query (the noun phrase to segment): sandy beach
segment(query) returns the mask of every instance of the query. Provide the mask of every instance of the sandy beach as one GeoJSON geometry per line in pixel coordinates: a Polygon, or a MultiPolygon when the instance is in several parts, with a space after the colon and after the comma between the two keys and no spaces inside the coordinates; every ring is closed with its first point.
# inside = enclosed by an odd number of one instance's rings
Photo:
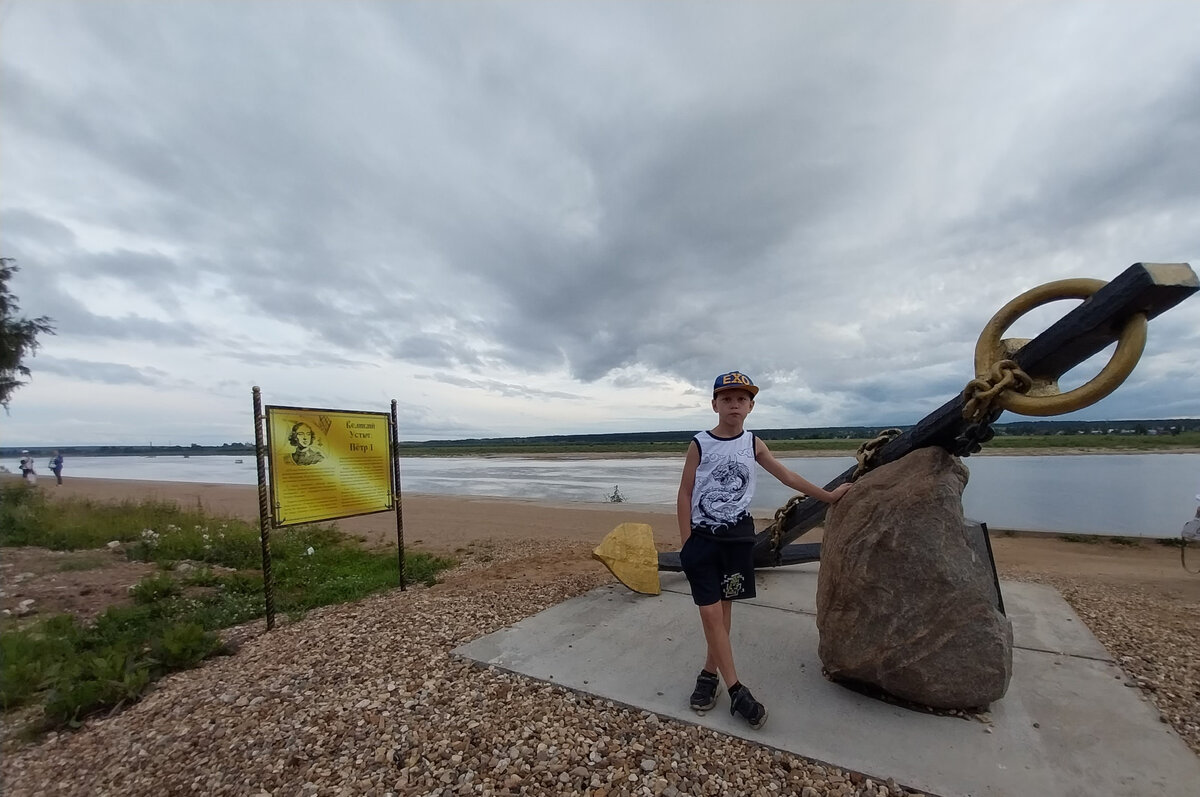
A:
{"type": "MultiPolygon", "coordinates": [[[[663,550],[677,549],[679,540],[674,513],[665,507],[630,504],[553,503],[461,496],[414,494],[402,497],[402,510],[405,544],[421,550],[452,554],[472,544],[545,541],[594,547],[615,526],[623,522],[647,523],[653,527],[656,544],[663,550]]],[[[1149,590],[1178,591],[1200,601],[1200,577],[1189,577],[1180,567],[1177,549],[1156,545],[1120,546],[1107,543],[1087,544],[1068,542],[1057,534],[1013,534],[992,528],[992,544],[998,567],[1006,573],[1072,577],[1135,584],[1149,590]]],[[[254,486],[99,479],[67,479],[60,488],[42,482],[42,489],[52,496],[73,496],[102,501],[151,500],[170,501],[186,507],[202,506],[209,513],[258,522],[258,492],[254,486]]],[[[395,544],[397,523],[394,513],[380,513],[335,521],[340,529],[373,545],[395,544]]],[[[603,568],[586,556],[578,565],[585,569],[603,568]]],[[[802,539],[807,542],[820,540],[819,528],[802,539]]],[[[759,517],[758,526],[763,527],[771,518],[759,517]]]]}
{"type": "MultiPolygon", "coordinates": [[[[803,759],[513,675],[472,667],[447,655],[455,647],[613,579],[588,553],[609,530],[624,521],[649,523],[662,550],[678,546],[674,515],[664,508],[613,504],[575,505],[412,494],[403,499],[404,537],[409,548],[451,554],[461,563],[436,586],[391,591],[350,605],[325,607],[268,634],[259,622],[238,630],[239,652],[161,681],[143,700],[111,717],[90,720],[77,732],[52,735],[32,746],[10,747],[0,767],[6,794],[519,794],[614,794],[787,793],[854,795],[904,795],[904,788],[803,759]]],[[[1182,571],[1178,549],[1156,544],[1077,543],[1054,536],[1010,535],[993,530],[992,543],[1001,577],[1055,585],[1125,670],[1130,688],[1139,688],[1193,750],[1200,750],[1200,577],[1182,571]]],[[[63,486],[39,485],[48,495],[110,501],[155,499],[257,522],[257,489],[246,486],[67,478],[63,486]]],[[[339,521],[339,528],[374,545],[395,545],[396,515],[384,513],[339,521]]],[[[21,552],[4,549],[6,561],[21,552]]]]}
{"type": "MultiPolygon", "coordinates": [[[[546,539],[596,543],[619,522],[646,522],[655,528],[656,539],[666,545],[678,540],[673,513],[661,507],[639,507],[631,504],[563,504],[457,496],[414,494],[402,496],[401,509],[406,544],[430,551],[448,553],[476,541],[520,541],[546,539]]],[[[188,507],[202,506],[209,513],[259,522],[258,493],[255,486],[100,479],[66,479],[61,487],[41,485],[49,495],[107,501],[146,500],[170,501],[188,507]]],[[[338,528],[375,546],[396,542],[397,519],[394,513],[386,512],[337,520],[338,528]]]]}

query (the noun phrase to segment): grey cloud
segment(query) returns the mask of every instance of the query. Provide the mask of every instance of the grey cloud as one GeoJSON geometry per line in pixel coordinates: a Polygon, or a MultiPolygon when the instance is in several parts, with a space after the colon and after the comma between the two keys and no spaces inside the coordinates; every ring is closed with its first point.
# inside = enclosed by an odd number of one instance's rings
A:
{"type": "Polygon", "coordinates": [[[640,389],[644,391],[655,388],[662,388],[668,386],[668,381],[658,374],[639,369],[631,372],[615,374],[611,379],[613,386],[620,389],[629,388],[640,389]]]}
{"type": "Polygon", "coordinates": [[[524,385],[502,382],[498,380],[479,378],[466,378],[443,374],[433,376],[417,376],[419,378],[473,390],[479,390],[504,396],[511,397],[534,399],[540,399],[581,400],[581,395],[558,391],[550,391],[534,389],[524,385]]]}
{"type": "Polygon", "coordinates": [[[64,267],[81,276],[105,276],[127,282],[133,287],[161,295],[181,284],[184,291],[193,281],[194,273],[177,261],[158,252],[143,252],[121,248],[97,253],[80,253],[77,257],[63,258],[59,261],[64,267]],[[154,283],[162,283],[162,289],[154,283]]]}
{"type": "MultiPolygon", "coordinates": [[[[907,413],[969,373],[977,329],[1013,292],[1085,267],[1113,275],[1135,258],[1187,257],[1200,243],[1191,218],[1197,208],[1200,59],[1181,43],[1197,15],[1179,5],[975,7],[949,14],[935,5],[847,3],[830,6],[609,5],[251,4],[231,12],[220,3],[168,7],[82,3],[19,9],[11,21],[61,47],[61,73],[3,48],[4,131],[23,154],[0,153],[7,167],[55,158],[96,176],[92,192],[45,188],[55,202],[39,201],[40,174],[24,170],[1,231],[54,274],[109,274],[170,311],[201,285],[228,298],[203,325],[95,316],[47,282],[28,294],[72,332],[93,337],[207,344],[236,359],[245,342],[229,322],[242,312],[296,324],[317,339],[329,364],[418,365],[456,371],[461,387],[517,396],[522,388],[487,378],[493,365],[534,375],[565,369],[581,383],[645,372],[702,386],[717,371],[736,366],[800,393],[795,412],[907,413]],[[1111,58],[1126,31],[1152,31],[1171,61],[1111,58]],[[1119,91],[1144,71],[1144,93],[1119,91]],[[140,243],[98,244],[87,232],[140,243]]],[[[1197,317],[1181,307],[1179,327],[1197,317]]]]}
{"type": "Polygon", "coordinates": [[[54,247],[73,247],[76,241],[74,233],[63,223],[27,208],[10,207],[0,209],[0,234],[5,252],[14,251],[11,247],[38,249],[54,247]]]}
{"type": "Polygon", "coordinates": [[[430,366],[450,366],[459,365],[476,366],[480,364],[479,356],[467,346],[448,336],[422,335],[410,335],[398,343],[393,351],[397,359],[430,366]]]}
{"type": "Polygon", "coordinates": [[[200,341],[204,332],[193,324],[176,320],[160,321],[145,316],[161,309],[174,316],[191,297],[196,274],[174,260],[159,253],[117,249],[105,252],[88,252],[74,246],[62,246],[54,244],[75,242],[76,238],[69,228],[40,219],[28,224],[30,217],[18,216],[18,225],[49,232],[50,240],[39,233],[38,241],[26,246],[16,246],[14,253],[21,269],[19,294],[27,305],[52,318],[59,334],[85,336],[94,339],[141,339],[182,344],[200,341]],[[94,313],[68,292],[92,279],[105,281],[112,287],[121,286],[128,302],[115,310],[121,314],[112,316],[94,313]]]}
{"type": "MultiPolygon", "coordinates": [[[[318,355],[309,351],[299,352],[293,351],[283,352],[262,346],[247,351],[242,345],[225,344],[216,350],[219,355],[233,361],[259,366],[289,367],[303,369],[308,369],[319,363],[321,367],[354,368],[377,368],[379,364],[366,360],[340,356],[334,353],[323,351],[318,355]]],[[[238,382],[233,384],[242,385],[238,382]]]]}
{"type": "Polygon", "coordinates": [[[85,153],[98,159],[120,162],[123,173],[149,184],[178,181],[182,166],[177,151],[153,133],[152,128],[144,123],[145,111],[101,94],[92,96],[86,105],[61,96],[57,97],[47,83],[39,81],[30,73],[18,68],[7,68],[4,81],[6,111],[11,111],[13,121],[28,135],[85,153]]]}
{"type": "Polygon", "coordinates": [[[85,338],[95,342],[110,340],[136,340],[159,343],[182,345],[198,344],[208,340],[205,331],[190,323],[177,320],[164,321],[131,314],[126,314],[118,317],[99,315],[88,310],[72,297],[52,285],[44,285],[37,293],[39,312],[52,317],[58,335],[85,338]]]}
{"type": "Polygon", "coordinates": [[[87,382],[97,382],[116,385],[127,385],[162,386],[166,383],[173,381],[171,375],[160,369],[146,366],[138,367],[120,363],[85,361],[76,359],[47,357],[43,356],[31,361],[31,371],[43,371],[87,382]]]}
{"type": "Polygon", "coordinates": [[[134,316],[114,318],[90,314],[83,316],[76,316],[72,325],[68,326],[65,321],[59,329],[60,333],[67,333],[101,339],[153,341],[160,344],[192,345],[204,342],[208,336],[203,330],[190,323],[175,321],[162,321],[134,316]]]}
{"type": "MultiPolygon", "coordinates": [[[[437,113],[461,113],[465,127],[398,126],[386,107],[367,111],[396,136],[393,153],[359,137],[382,161],[344,155],[355,148],[315,150],[327,120],[303,119],[308,139],[283,126],[297,108],[280,105],[278,118],[265,122],[276,145],[269,150],[239,146],[224,169],[210,168],[217,137],[206,146],[200,129],[262,131],[263,109],[232,102],[233,113],[201,125],[193,110],[176,102],[166,104],[161,117],[179,150],[197,154],[177,170],[144,170],[123,151],[101,152],[119,168],[150,176],[163,191],[174,191],[197,206],[218,202],[235,222],[220,232],[232,247],[240,236],[258,235],[259,245],[230,258],[229,277],[270,316],[302,316],[309,327],[339,346],[359,345],[363,338],[400,341],[438,314],[431,308],[403,314],[403,321],[382,323],[388,289],[363,297],[348,289],[370,273],[354,257],[361,224],[384,230],[397,222],[408,233],[389,236],[396,245],[411,237],[434,247],[448,282],[464,270],[487,276],[480,288],[493,299],[495,356],[513,365],[540,371],[566,360],[578,378],[588,382],[635,361],[659,368],[700,367],[717,349],[703,335],[705,317],[727,300],[711,287],[728,281],[751,285],[771,275],[757,261],[788,238],[817,238],[823,207],[837,207],[843,156],[819,109],[802,102],[762,105],[766,94],[829,96],[805,70],[773,70],[765,87],[743,97],[732,93],[707,106],[657,107],[653,97],[627,93],[608,105],[588,98],[612,93],[603,81],[612,75],[594,64],[566,62],[584,83],[567,96],[563,82],[535,78],[542,56],[571,57],[529,25],[513,28],[532,48],[506,46],[480,60],[462,51],[440,84],[426,62],[414,70],[432,89],[463,80],[466,100],[434,104],[433,124],[447,124],[437,113]],[[504,195],[480,185],[479,158],[466,149],[466,168],[444,161],[442,176],[401,153],[439,133],[468,146],[481,146],[512,180],[504,195]],[[599,244],[571,237],[544,210],[574,196],[590,204],[599,244]],[[334,274],[340,279],[337,289],[270,288],[280,270],[311,286],[334,274]],[[512,131],[544,138],[551,147],[535,153],[512,131]],[[476,133],[469,122],[486,119],[500,126],[500,135],[476,133]],[[375,208],[356,195],[386,198],[375,208]],[[346,312],[346,305],[364,308],[360,318],[346,312]],[[214,191],[216,175],[226,175],[222,190],[214,191]],[[268,252],[290,251],[285,263],[268,252]],[[680,340],[694,349],[680,357],[680,340]],[[262,235],[275,244],[263,252],[262,235]],[[547,171],[564,179],[538,177],[547,171]]],[[[237,79],[250,87],[295,64],[272,52],[237,79]]],[[[415,43],[415,32],[393,29],[400,45],[439,61],[415,43]]],[[[642,50],[634,60],[668,74],[675,68],[642,50]]],[[[238,67],[215,63],[209,81],[217,85],[238,67]]],[[[134,58],[175,60],[152,45],[134,58]]],[[[350,66],[335,59],[326,66],[336,80],[350,66]]],[[[168,219],[176,235],[190,228],[184,217],[168,219]]],[[[447,31],[461,22],[453,15],[437,20],[447,31]]],[[[170,84],[154,79],[148,89],[161,95],[170,84]]],[[[328,102],[330,84],[312,89],[328,102]]],[[[705,68],[687,53],[684,65],[705,68]]],[[[387,245],[388,232],[371,235],[387,245]]],[[[113,37],[112,26],[92,19],[113,37]]],[[[106,128],[109,117],[91,123],[106,128]]]]}
{"type": "Polygon", "coordinates": [[[820,411],[824,406],[822,401],[817,399],[793,399],[784,401],[779,405],[786,411],[788,415],[802,419],[806,417],[811,416],[820,411]]]}

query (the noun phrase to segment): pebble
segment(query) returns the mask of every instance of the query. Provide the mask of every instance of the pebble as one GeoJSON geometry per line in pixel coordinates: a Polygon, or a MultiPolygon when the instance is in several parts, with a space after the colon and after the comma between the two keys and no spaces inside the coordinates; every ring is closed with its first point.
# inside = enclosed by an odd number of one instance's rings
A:
{"type": "MultiPolygon", "coordinates": [[[[227,633],[242,644],[236,655],[213,658],[200,668],[165,678],[139,702],[108,718],[88,720],[78,732],[49,735],[36,745],[6,749],[0,767],[6,797],[54,794],[204,795],[473,794],[587,794],[596,797],[717,794],[897,797],[908,793],[892,779],[869,778],[741,739],[449,656],[452,649],[612,580],[600,567],[597,572],[531,580],[495,579],[395,590],[350,604],[319,609],[266,635],[261,620],[227,633]]],[[[1125,677],[1139,687],[1194,750],[1200,753],[1200,713],[1187,662],[1200,661],[1196,603],[1164,604],[1130,590],[1065,582],[1055,585],[1125,669],[1125,677]]],[[[493,543],[491,567],[553,551],[587,557],[590,551],[575,544],[493,543]]],[[[977,716],[989,734],[991,717],[977,716]]],[[[483,567],[473,560],[460,572],[483,567]]]]}

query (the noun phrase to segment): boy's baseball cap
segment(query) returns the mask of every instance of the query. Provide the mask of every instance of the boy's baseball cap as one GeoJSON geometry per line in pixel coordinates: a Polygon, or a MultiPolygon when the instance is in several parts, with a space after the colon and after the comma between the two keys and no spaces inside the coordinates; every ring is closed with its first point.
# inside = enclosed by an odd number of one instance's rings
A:
{"type": "Polygon", "coordinates": [[[714,382],[713,393],[714,397],[723,390],[736,389],[740,389],[748,391],[752,397],[758,393],[759,389],[753,382],[751,378],[738,371],[733,371],[717,376],[714,382]]]}

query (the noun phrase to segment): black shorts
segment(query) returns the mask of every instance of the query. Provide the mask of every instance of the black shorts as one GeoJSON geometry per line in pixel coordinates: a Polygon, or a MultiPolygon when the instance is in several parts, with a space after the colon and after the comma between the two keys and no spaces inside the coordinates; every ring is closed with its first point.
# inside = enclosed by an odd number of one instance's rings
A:
{"type": "Polygon", "coordinates": [[[753,520],[748,517],[735,528],[743,533],[747,524],[751,534],[740,533],[733,536],[719,536],[699,527],[694,528],[680,552],[681,566],[690,584],[694,603],[698,606],[710,605],[723,600],[736,600],[756,597],[753,558],[754,539],[753,532],[753,520]]]}

